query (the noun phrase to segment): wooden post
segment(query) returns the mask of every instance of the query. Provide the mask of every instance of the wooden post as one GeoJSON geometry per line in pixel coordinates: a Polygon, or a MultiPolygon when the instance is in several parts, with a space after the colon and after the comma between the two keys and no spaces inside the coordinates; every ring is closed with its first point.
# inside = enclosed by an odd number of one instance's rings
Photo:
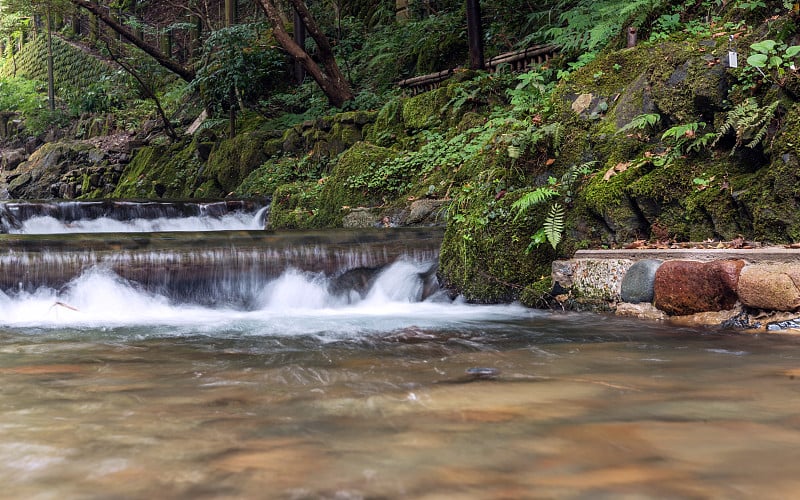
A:
{"type": "Polygon", "coordinates": [[[477,70],[484,69],[483,36],[480,7],[479,0],[466,0],[467,25],[467,29],[469,45],[469,51],[470,69],[477,70]]]}
{"type": "Polygon", "coordinates": [[[200,16],[194,15],[190,15],[190,22],[192,26],[190,33],[191,56],[196,57],[200,53],[200,49],[202,32],[202,20],[200,16]]]}
{"type": "Polygon", "coordinates": [[[225,15],[226,27],[230,27],[237,23],[237,0],[225,0],[225,15]]]}
{"type": "Polygon", "coordinates": [[[162,53],[164,53],[168,57],[172,57],[172,35],[170,31],[165,31],[160,35],[159,47],[162,53]]]}
{"type": "Polygon", "coordinates": [[[400,23],[404,23],[410,20],[411,16],[410,7],[410,0],[396,0],[396,21],[400,23]]]}

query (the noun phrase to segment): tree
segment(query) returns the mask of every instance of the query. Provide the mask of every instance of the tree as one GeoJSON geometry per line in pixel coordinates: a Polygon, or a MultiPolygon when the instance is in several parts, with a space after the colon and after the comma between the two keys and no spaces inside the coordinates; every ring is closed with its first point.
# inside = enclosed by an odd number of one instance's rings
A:
{"type": "Polygon", "coordinates": [[[300,63],[308,74],[314,79],[328,99],[332,106],[341,107],[348,101],[352,100],[354,96],[349,84],[337,64],[329,40],[319,27],[305,4],[302,0],[289,0],[304,25],[308,33],[316,42],[319,65],[305,49],[299,45],[287,31],[284,22],[285,17],[276,0],[256,0],[265,12],[273,28],[273,34],[278,42],[290,56],[300,63]]]}
{"type": "Polygon", "coordinates": [[[174,73],[184,80],[190,82],[194,79],[195,73],[193,70],[181,64],[163,52],[158,48],[147,43],[137,37],[133,30],[111,17],[104,7],[95,3],[90,0],[68,0],[73,4],[88,11],[93,14],[106,25],[124,38],[129,42],[139,48],[152,57],[164,68],[174,73]]]}

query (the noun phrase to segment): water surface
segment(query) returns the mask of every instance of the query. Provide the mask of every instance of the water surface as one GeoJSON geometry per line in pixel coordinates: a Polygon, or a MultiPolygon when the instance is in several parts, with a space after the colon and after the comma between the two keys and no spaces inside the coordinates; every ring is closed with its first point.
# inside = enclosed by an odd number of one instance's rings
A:
{"type": "Polygon", "coordinates": [[[475,498],[791,498],[800,487],[800,378],[800,342],[793,336],[755,336],[674,327],[596,315],[535,311],[516,306],[472,306],[438,296],[416,302],[417,286],[406,263],[394,268],[399,274],[378,282],[361,300],[345,301],[327,294],[323,276],[289,271],[265,288],[260,302],[247,309],[178,304],[103,272],[87,272],[65,289],[0,295],[0,481],[4,498],[475,498]]]}

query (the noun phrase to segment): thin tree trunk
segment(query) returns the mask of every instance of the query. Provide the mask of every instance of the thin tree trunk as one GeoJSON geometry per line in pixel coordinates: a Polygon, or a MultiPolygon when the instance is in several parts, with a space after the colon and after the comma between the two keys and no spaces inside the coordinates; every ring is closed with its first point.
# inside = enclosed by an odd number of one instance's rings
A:
{"type": "Polygon", "coordinates": [[[54,73],[53,48],[52,45],[52,12],[48,3],[46,14],[47,17],[46,21],[47,27],[47,63],[48,97],[48,105],[51,112],[55,111],[55,96],[54,73]]]}
{"type": "Polygon", "coordinates": [[[341,107],[348,101],[354,99],[354,94],[335,61],[332,49],[327,38],[319,28],[302,0],[289,0],[299,15],[309,34],[316,42],[318,50],[318,56],[322,67],[314,61],[306,51],[296,43],[286,30],[284,26],[282,13],[273,0],[257,0],[264,10],[273,28],[273,34],[284,50],[304,67],[307,73],[315,80],[327,97],[331,105],[341,107]]]}

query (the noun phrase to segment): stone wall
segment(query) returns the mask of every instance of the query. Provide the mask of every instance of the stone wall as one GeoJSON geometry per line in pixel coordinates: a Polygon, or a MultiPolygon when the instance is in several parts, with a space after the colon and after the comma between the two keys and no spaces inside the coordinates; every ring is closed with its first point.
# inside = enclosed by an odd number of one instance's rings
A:
{"type": "Polygon", "coordinates": [[[694,250],[663,252],[645,250],[637,251],[606,251],[578,252],[575,259],[555,261],[552,268],[553,293],[557,302],[574,309],[614,310],[618,314],[649,319],[668,320],[689,324],[715,325],[761,331],[800,330],[800,278],[800,250],[782,247],[747,250],[694,250]]]}

